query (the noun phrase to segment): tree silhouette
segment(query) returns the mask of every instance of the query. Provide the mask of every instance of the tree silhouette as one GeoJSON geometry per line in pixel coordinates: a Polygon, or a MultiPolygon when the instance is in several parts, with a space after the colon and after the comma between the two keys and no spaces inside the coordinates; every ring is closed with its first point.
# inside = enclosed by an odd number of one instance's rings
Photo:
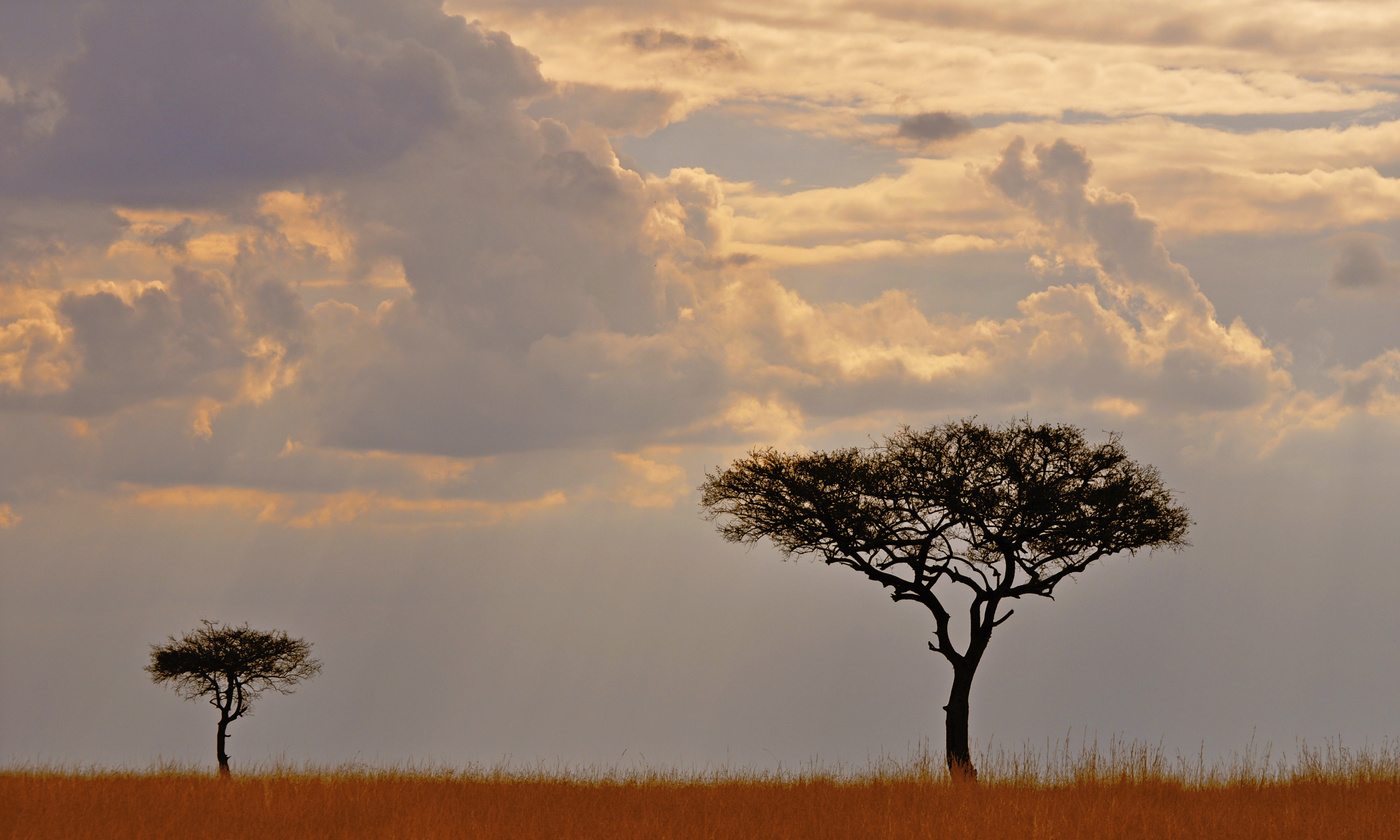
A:
{"type": "Polygon", "coordinates": [[[216,742],[220,777],[230,776],[229,758],[225,748],[228,724],[251,713],[253,701],[263,692],[270,689],[282,694],[292,694],[292,686],[321,672],[321,662],[309,657],[311,645],[302,639],[292,639],[283,631],[265,632],[251,629],[246,622],[241,626],[217,625],[204,619],[202,626],[177,639],[171,635],[168,645],[152,645],[151,662],[145,669],[156,683],[169,683],[180,697],[191,700],[205,695],[220,712],[216,742]]]}
{"type": "Polygon", "coordinates": [[[829,565],[850,567],[890,590],[894,601],[915,601],[928,609],[934,618],[934,640],[927,646],[950,662],[954,673],[945,719],[947,765],[954,778],[976,779],[969,746],[969,703],[972,681],[994,629],[1013,614],[1004,602],[1028,596],[1051,597],[1056,585],[1102,558],[1122,552],[1184,546],[1190,519],[1152,467],[1130,461],[1115,433],[1104,444],[1089,446],[1079,428],[1067,425],[1033,425],[1028,419],[995,428],[965,420],[917,432],[905,427],[870,448],[794,454],[759,448],[721,472],[709,473],[701,488],[701,505],[727,541],[751,544],[769,538],[785,556],[814,555],[829,565]],[[965,622],[954,618],[965,609],[965,622]]]}

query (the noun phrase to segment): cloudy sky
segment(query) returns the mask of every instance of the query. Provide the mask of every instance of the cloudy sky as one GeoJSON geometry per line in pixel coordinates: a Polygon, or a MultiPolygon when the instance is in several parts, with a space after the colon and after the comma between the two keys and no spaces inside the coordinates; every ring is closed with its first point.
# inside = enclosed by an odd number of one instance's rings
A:
{"type": "Polygon", "coordinates": [[[858,762],[940,736],[949,669],[926,648],[931,620],[850,572],[722,543],[695,505],[703,474],[758,445],[794,449],[865,445],[898,427],[975,417],[1075,423],[1157,466],[1195,518],[1189,550],[1108,561],[1000,628],[973,687],[973,738],[1011,747],[1080,735],[1147,740],[1194,756],[1272,741],[1276,754],[1330,737],[1356,747],[1400,735],[1400,515],[1400,103],[1396,94],[1400,7],[1373,0],[1139,3],[531,0],[11,0],[0,6],[0,762],[212,762],[214,711],[157,688],[142,671],[151,645],[209,619],[285,629],[314,643],[325,673],[231,728],[233,761],[724,763],[858,762]]]}

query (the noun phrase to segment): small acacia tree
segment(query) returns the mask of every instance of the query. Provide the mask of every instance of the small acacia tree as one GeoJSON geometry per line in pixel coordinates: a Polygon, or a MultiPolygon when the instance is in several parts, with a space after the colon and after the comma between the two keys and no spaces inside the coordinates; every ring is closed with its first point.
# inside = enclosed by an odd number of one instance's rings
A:
{"type": "Polygon", "coordinates": [[[220,712],[216,741],[216,751],[220,776],[230,776],[229,757],[226,752],[227,728],[231,722],[251,713],[253,701],[264,691],[270,689],[282,694],[292,694],[292,686],[321,672],[321,662],[310,657],[310,643],[290,637],[283,631],[265,632],[251,629],[246,623],[241,626],[217,625],[204,619],[202,626],[177,639],[172,635],[166,645],[152,645],[151,662],[145,669],[156,683],[170,683],[179,696],[191,700],[203,696],[220,712]]]}
{"type": "Polygon", "coordinates": [[[945,719],[947,765],[956,778],[976,779],[968,744],[970,687],[993,631],[1013,614],[1005,602],[1027,596],[1051,597],[1056,585],[1102,558],[1122,552],[1184,546],[1190,519],[1152,467],[1130,461],[1114,433],[1101,445],[1088,445],[1081,430],[1069,425],[1032,425],[1028,419],[997,428],[966,420],[916,432],[906,427],[870,448],[793,455],[763,448],[708,476],[701,488],[701,505],[726,540],[751,544],[767,537],[786,556],[813,555],[829,565],[846,566],[889,589],[894,601],[916,601],[933,614],[935,639],[927,646],[950,662],[954,673],[945,719]]]}

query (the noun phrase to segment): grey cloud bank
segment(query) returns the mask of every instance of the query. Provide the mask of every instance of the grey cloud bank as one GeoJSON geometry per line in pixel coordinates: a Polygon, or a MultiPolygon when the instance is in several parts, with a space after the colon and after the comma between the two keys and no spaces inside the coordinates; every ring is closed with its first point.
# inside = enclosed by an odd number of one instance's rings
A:
{"type": "MultiPolygon", "coordinates": [[[[80,16],[83,48],[51,81],[63,112],[50,132],[12,130],[8,152],[17,166],[10,171],[6,192],[144,204],[205,203],[289,179],[362,171],[393,160],[426,134],[464,117],[465,104],[486,108],[543,85],[527,56],[504,40],[469,30],[460,20],[426,18],[422,4],[395,6],[369,20],[351,4],[218,4],[193,9],[182,3],[106,3],[88,8],[80,16]]],[[[31,108],[15,102],[3,116],[7,124],[34,117],[31,108]]]]}

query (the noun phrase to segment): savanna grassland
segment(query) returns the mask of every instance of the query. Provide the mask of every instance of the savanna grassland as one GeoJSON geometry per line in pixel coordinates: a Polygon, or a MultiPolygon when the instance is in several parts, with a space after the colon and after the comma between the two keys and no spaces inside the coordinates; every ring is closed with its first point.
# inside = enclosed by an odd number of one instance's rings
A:
{"type": "Polygon", "coordinates": [[[1167,761],[1159,748],[1113,746],[1107,756],[1091,750],[1046,761],[1043,754],[983,756],[981,783],[954,783],[927,757],[855,771],[746,772],[726,770],[688,773],[650,770],[449,770],[340,768],[336,770],[269,769],[222,780],[213,775],[172,768],[140,772],[89,770],[13,769],[0,773],[0,838],[347,838],[578,838],[997,838],[1400,838],[1400,755],[1388,748],[1354,753],[1332,746],[1273,763],[1252,753],[1207,767],[1201,759],[1167,761]]]}

